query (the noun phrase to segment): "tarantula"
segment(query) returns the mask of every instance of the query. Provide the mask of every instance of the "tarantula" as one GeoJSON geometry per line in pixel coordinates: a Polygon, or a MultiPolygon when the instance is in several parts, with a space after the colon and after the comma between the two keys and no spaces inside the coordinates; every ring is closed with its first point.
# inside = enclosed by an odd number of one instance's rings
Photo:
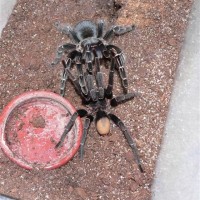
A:
{"type": "MultiPolygon", "coordinates": [[[[102,72],[98,70],[96,73],[96,77],[92,74],[88,73],[84,73],[83,76],[85,78],[87,87],[89,91],[86,95],[82,92],[81,87],[78,79],[71,72],[69,67],[70,63],[69,59],[66,63],[66,61],[62,61],[64,68],[64,73],[68,76],[76,91],[82,100],[82,104],[87,107],[89,111],[82,109],[77,110],[71,117],[60,139],[55,148],[60,147],[64,141],[66,136],[74,125],[75,121],[78,116],[82,117],[86,117],[84,124],[83,134],[80,146],[80,158],[83,159],[84,150],[84,146],[87,134],[90,124],[95,117],[95,121],[97,132],[101,135],[107,135],[110,131],[110,120],[120,128],[124,135],[133,152],[135,159],[140,171],[143,172],[143,169],[138,155],[136,146],[134,141],[130,135],[129,131],[121,120],[115,115],[106,111],[107,107],[108,107],[107,103],[107,94],[103,91],[105,91],[102,72]]],[[[128,94],[123,94],[111,99],[110,102],[110,106],[113,107],[132,99],[136,96],[136,93],[126,93],[128,94]]]]}
{"type": "MultiPolygon", "coordinates": [[[[69,26],[64,24],[56,23],[57,29],[68,35],[74,42],[76,44],[68,43],[64,44],[58,47],[55,60],[52,62],[52,66],[58,64],[61,60],[63,54],[67,54],[67,57],[71,60],[69,68],[72,68],[74,64],[76,66],[79,78],[79,83],[81,87],[81,90],[84,95],[88,94],[89,90],[87,87],[85,77],[83,73],[83,65],[85,65],[88,72],[93,73],[99,65],[101,61],[106,59],[109,60],[113,59],[115,66],[114,68],[118,71],[122,84],[125,93],[127,93],[128,82],[127,81],[126,74],[124,66],[125,60],[122,50],[116,46],[107,43],[115,36],[119,36],[128,32],[134,30],[134,25],[128,26],[112,26],[104,35],[104,22],[101,20],[96,24],[88,20],[80,21],[73,29],[69,26]]],[[[65,91],[65,87],[66,81],[68,77],[62,77],[61,85],[60,90],[61,95],[64,96],[65,91]]],[[[106,92],[111,98],[112,94],[112,83],[110,83],[107,88],[106,92]]],[[[113,76],[114,71],[110,71],[110,76],[113,76]]]]}

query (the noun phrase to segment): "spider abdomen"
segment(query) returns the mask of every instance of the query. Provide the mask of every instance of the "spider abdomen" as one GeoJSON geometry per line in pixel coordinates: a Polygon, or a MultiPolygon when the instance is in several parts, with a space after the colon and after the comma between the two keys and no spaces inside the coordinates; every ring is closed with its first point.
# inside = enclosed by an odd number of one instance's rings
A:
{"type": "Polygon", "coordinates": [[[99,134],[102,135],[107,135],[110,131],[110,121],[107,114],[104,110],[98,110],[96,114],[96,128],[99,134]]]}
{"type": "Polygon", "coordinates": [[[110,130],[110,120],[106,117],[102,117],[104,118],[100,118],[96,123],[96,128],[99,134],[101,135],[105,135],[109,134],[110,130]]]}

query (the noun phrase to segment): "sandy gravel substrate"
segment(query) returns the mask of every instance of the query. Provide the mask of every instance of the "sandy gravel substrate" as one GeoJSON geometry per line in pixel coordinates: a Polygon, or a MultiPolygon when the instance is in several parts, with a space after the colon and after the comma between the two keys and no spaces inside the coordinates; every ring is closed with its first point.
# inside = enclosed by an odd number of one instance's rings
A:
{"type": "MultiPolygon", "coordinates": [[[[27,171],[14,164],[0,151],[0,193],[10,195],[16,198],[25,200],[48,199],[67,199],[71,200],[90,199],[148,200],[152,196],[150,191],[154,173],[156,160],[160,149],[165,122],[177,64],[190,10],[192,4],[192,0],[184,0],[170,1],[166,0],[158,1],[151,0],[147,1],[143,0],[105,0],[101,1],[93,0],[84,1],[78,0],[52,0],[34,1],[18,0],[7,25],[2,34],[2,38],[0,42],[0,111],[14,97],[26,91],[42,89],[59,93],[60,81],[60,76],[62,69],[61,64],[51,69],[49,65],[54,57],[57,46],[69,41],[67,37],[56,30],[54,23],[58,21],[72,25],[84,19],[89,19],[95,22],[99,19],[104,19],[108,25],[116,24],[127,25],[135,24],[136,30],[123,36],[115,38],[113,42],[123,50],[126,56],[126,68],[128,75],[129,91],[137,91],[141,94],[134,100],[121,105],[113,110],[124,122],[131,131],[132,137],[136,140],[139,152],[145,172],[144,174],[140,174],[134,161],[131,151],[122,134],[116,126],[112,126],[111,135],[107,137],[100,137],[96,132],[94,125],[91,126],[86,143],[84,161],[80,161],[78,155],[66,165],[56,170],[48,171],[27,171]]],[[[78,109],[81,105],[80,99],[76,94],[73,87],[68,83],[67,92],[67,97],[78,109]]],[[[122,91],[119,79],[116,75],[114,94],[118,94],[122,91]]]]}

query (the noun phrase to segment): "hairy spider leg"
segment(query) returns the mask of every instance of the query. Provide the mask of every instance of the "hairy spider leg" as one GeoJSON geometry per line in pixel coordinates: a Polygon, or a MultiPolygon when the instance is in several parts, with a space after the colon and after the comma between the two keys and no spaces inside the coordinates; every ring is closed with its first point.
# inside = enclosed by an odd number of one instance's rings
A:
{"type": "Polygon", "coordinates": [[[89,74],[88,74],[86,78],[88,88],[89,92],[89,95],[92,100],[93,101],[97,101],[98,100],[98,96],[96,88],[94,86],[94,80],[93,75],[89,74]]]}
{"type": "Polygon", "coordinates": [[[59,142],[56,144],[55,148],[57,148],[61,146],[63,144],[64,140],[69,132],[72,128],[75,123],[76,120],[78,116],[82,118],[83,117],[87,115],[87,111],[83,109],[80,109],[78,110],[73,114],[72,115],[70,119],[70,120],[65,128],[65,129],[61,137],[59,142]]]}
{"type": "Polygon", "coordinates": [[[86,75],[86,80],[89,92],[90,99],[94,102],[95,102],[99,99],[104,99],[104,95],[103,80],[103,76],[101,72],[97,72],[95,79],[94,80],[94,75],[92,74],[86,74],[85,77],[86,75]],[[94,82],[95,81],[96,81],[96,86],[98,87],[95,87],[94,82]]]}
{"type": "Polygon", "coordinates": [[[97,25],[97,38],[102,38],[103,34],[104,25],[104,21],[102,20],[100,20],[97,25]]]}
{"type": "MultiPolygon", "coordinates": [[[[89,101],[90,99],[91,98],[87,95],[84,95],[82,92],[79,82],[78,78],[75,78],[74,76],[69,69],[70,68],[66,68],[66,72],[69,79],[73,85],[77,93],[81,98],[84,103],[89,101]]],[[[62,60],[64,61],[62,61],[63,65],[66,65],[66,61],[62,60]]]]}
{"type": "Polygon", "coordinates": [[[123,94],[118,96],[111,99],[110,104],[112,107],[115,107],[120,104],[130,100],[138,96],[138,94],[136,93],[126,93],[128,94],[123,94]]]}
{"type": "Polygon", "coordinates": [[[61,24],[60,22],[56,22],[55,25],[56,28],[63,33],[67,35],[73,40],[74,40],[75,43],[79,43],[80,41],[78,38],[76,33],[69,25],[65,24],[61,24]]]}
{"type": "Polygon", "coordinates": [[[100,70],[100,61],[103,57],[104,55],[107,59],[109,57],[109,53],[107,49],[103,43],[102,42],[98,42],[100,43],[94,48],[95,62],[96,71],[95,76],[96,80],[96,84],[98,88],[98,93],[99,99],[104,99],[105,97],[105,90],[103,78],[103,74],[100,70]]]}
{"type": "Polygon", "coordinates": [[[121,49],[113,45],[108,45],[107,48],[109,50],[114,54],[113,58],[115,59],[115,67],[117,70],[119,74],[122,84],[125,94],[126,92],[127,94],[128,84],[125,68],[124,69],[125,59],[121,49]]]}
{"type": "Polygon", "coordinates": [[[87,89],[85,81],[85,78],[83,77],[83,73],[81,61],[80,60],[82,55],[81,54],[81,53],[75,50],[74,50],[70,52],[68,56],[68,60],[66,61],[62,60],[62,63],[64,67],[63,75],[61,81],[61,89],[60,87],[61,92],[60,92],[63,97],[65,93],[66,82],[68,77],[67,75],[67,71],[72,68],[72,67],[74,63],[74,59],[75,61],[76,66],[78,73],[78,80],[80,84],[81,88],[81,91],[82,89],[83,93],[87,93],[87,89]]]}
{"type": "Polygon", "coordinates": [[[100,58],[99,57],[95,57],[95,63],[96,69],[96,73],[99,72],[100,72],[100,58]]]}
{"type": "Polygon", "coordinates": [[[105,91],[104,87],[103,76],[102,72],[100,70],[100,61],[98,57],[95,57],[96,72],[95,77],[96,75],[96,83],[98,90],[98,99],[104,99],[105,95],[105,91]]]}
{"type": "Polygon", "coordinates": [[[108,113],[108,115],[113,122],[120,128],[124,135],[128,143],[132,150],[137,164],[140,171],[141,172],[143,173],[144,171],[142,167],[141,162],[139,158],[138,151],[136,147],[136,145],[134,141],[130,135],[130,132],[129,131],[122,121],[115,115],[110,113],[109,115],[108,113]]]}
{"type": "Polygon", "coordinates": [[[85,96],[86,95],[88,94],[88,90],[84,74],[82,65],[81,61],[82,55],[80,52],[76,55],[75,60],[76,66],[78,73],[79,84],[81,88],[81,90],[85,96]]]}
{"type": "Polygon", "coordinates": [[[64,96],[65,94],[66,82],[68,78],[67,68],[68,69],[70,69],[72,64],[71,58],[67,58],[69,59],[65,62],[61,62],[63,63],[64,68],[61,80],[60,93],[61,96],[64,96]]]}
{"type": "Polygon", "coordinates": [[[98,42],[100,43],[95,46],[94,51],[95,58],[98,58],[99,60],[103,58],[103,53],[106,49],[105,45],[101,42],[98,42]]]}
{"type": "Polygon", "coordinates": [[[109,99],[111,99],[113,95],[112,90],[113,92],[113,85],[114,73],[115,63],[115,59],[113,58],[111,58],[111,65],[109,73],[108,85],[106,89],[106,93],[105,91],[106,95],[106,97],[109,99]]]}
{"type": "Polygon", "coordinates": [[[71,69],[73,65],[73,64],[72,60],[76,59],[76,65],[79,77],[80,86],[81,84],[82,88],[81,88],[85,93],[87,92],[87,88],[85,86],[85,81],[82,74],[83,74],[82,65],[79,60],[80,60],[81,55],[80,55],[81,53],[76,51],[77,50],[71,51],[68,56],[68,60],[67,61],[63,61],[62,59],[62,63],[64,67],[63,73],[61,81],[60,93],[62,97],[63,96],[65,95],[66,82],[68,78],[67,73],[67,69],[71,69]]]}
{"type": "Polygon", "coordinates": [[[87,115],[89,116],[86,116],[84,124],[83,133],[82,139],[81,140],[79,153],[80,159],[83,159],[84,153],[84,147],[88,131],[89,128],[92,121],[93,121],[93,116],[91,115],[87,115]]]}
{"type": "Polygon", "coordinates": [[[105,94],[104,90],[105,92],[103,81],[103,76],[102,72],[97,72],[96,79],[96,81],[98,89],[98,98],[101,99],[99,100],[104,99],[105,95],[105,94]]]}
{"type": "Polygon", "coordinates": [[[94,47],[93,51],[95,56],[94,63],[95,61],[95,74],[96,76],[97,72],[100,72],[100,68],[101,62],[100,64],[101,58],[102,60],[104,55],[104,51],[108,51],[107,50],[105,46],[102,42],[100,42],[94,47]]]}
{"type": "Polygon", "coordinates": [[[130,26],[120,26],[116,25],[118,26],[113,26],[107,31],[103,37],[104,40],[109,41],[107,40],[111,40],[115,37],[113,36],[119,36],[134,30],[135,28],[135,26],[134,25],[130,26]]]}
{"type": "Polygon", "coordinates": [[[92,74],[93,69],[93,65],[92,67],[93,63],[92,65],[94,59],[94,55],[92,51],[90,49],[90,45],[87,45],[86,48],[86,50],[84,54],[84,57],[87,68],[90,74],[91,72],[92,74]]]}
{"type": "Polygon", "coordinates": [[[57,65],[61,60],[63,53],[66,52],[72,51],[76,49],[76,45],[70,43],[66,43],[66,44],[59,46],[56,52],[56,56],[54,60],[51,64],[51,66],[57,65]]]}
{"type": "Polygon", "coordinates": [[[94,69],[97,71],[99,70],[95,68],[93,66],[95,63],[95,58],[98,58],[99,60],[103,59],[104,55],[107,59],[110,56],[108,52],[108,51],[105,46],[102,42],[103,41],[97,40],[97,43],[91,44],[86,44],[82,43],[83,53],[82,59],[84,60],[86,66],[89,73],[92,74],[95,72],[94,69]]]}
{"type": "Polygon", "coordinates": [[[109,58],[110,56],[110,54],[105,45],[101,42],[97,45],[99,46],[96,48],[96,52],[97,54],[99,58],[103,58],[104,55],[105,58],[109,58]],[[99,54],[101,54],[101,56],[98,55],[99,54]]]}

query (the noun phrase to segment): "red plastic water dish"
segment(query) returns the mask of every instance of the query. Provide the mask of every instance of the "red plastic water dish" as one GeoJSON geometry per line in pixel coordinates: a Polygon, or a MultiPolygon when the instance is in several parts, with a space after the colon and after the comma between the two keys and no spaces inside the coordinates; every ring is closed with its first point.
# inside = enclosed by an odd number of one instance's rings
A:
{"type": "Polygon", "coordinates": [[[41,91],[34,91],[25,93],[17,97],[8,104],[4,109],[0,118],[0,142],[3,152],[14,162],[26,169],[55,169],[67,163],[72,158],[79,148],[82,135],[82,124],[80,118],[78,117],[71,131],[68,133],[62,146],[56,149],[55,146],[59,140],[71,116],[76,110],[69,102],[69,101],[59,95],[51,92],[41,91]]]}

